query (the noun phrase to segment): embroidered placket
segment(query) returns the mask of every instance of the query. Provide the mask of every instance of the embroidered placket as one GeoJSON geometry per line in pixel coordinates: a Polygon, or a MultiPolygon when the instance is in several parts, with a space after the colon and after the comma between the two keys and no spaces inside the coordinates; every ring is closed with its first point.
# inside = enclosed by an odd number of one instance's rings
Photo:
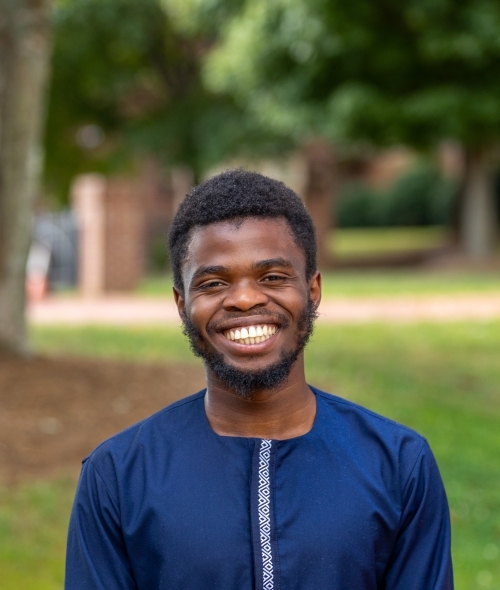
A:
{"type": "Polygon", "coordinates": [[[272,483],[274,464],[274,452],[273,441],[264,439],[256,442],[254,455],[252,483],[252,520],[255,566],[255,590],[278,590],[277,582],[275,537],[272,500],[272,483]]]}

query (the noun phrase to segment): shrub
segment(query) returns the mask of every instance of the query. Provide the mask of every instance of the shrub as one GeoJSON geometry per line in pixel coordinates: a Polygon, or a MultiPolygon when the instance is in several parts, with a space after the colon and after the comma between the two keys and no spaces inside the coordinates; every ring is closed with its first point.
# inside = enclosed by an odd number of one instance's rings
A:
{"type": "Polygon", "coordinates": [[[338,198],[337,207],[337,222],[339,227],[414,226],[439,225],[446,225],[450,223],[452,203],[457,187],[456,182],[443,178],[435,168],[428,166],[420,166],[397,179],[387,190],[382,191],[373,189],[363,183],[352,183],[344,187],[338,198]]]}

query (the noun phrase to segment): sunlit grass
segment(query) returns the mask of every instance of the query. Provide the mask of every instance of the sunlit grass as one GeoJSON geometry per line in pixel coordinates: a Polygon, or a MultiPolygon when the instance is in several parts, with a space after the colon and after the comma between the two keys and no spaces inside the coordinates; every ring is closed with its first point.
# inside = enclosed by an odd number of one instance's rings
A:
{"type": "Polygon", "coordinates": [[[25,484],[14,489],[0,488],[0,587],[4,590],[60,590],[63,584],[64,572],[63,562],[65,549],[67,524],[76,482],[68,479],[60,479],[55,481],[25,484]]]}
{"type": "MultiPolygon", "coordinates": [[[[421,324],[402,326],[375,324],[348,326],[319,326],[306,356],[308,378],[311,383],[361,404],[416,429],[428,438],[437,458],[449,496],[453,523],[453,549],[457,590],[497,590],[500,586],[500,473],[498,466],[500,454],[500,321],[483,323],[464,322],[444,325],[421,324]]],[[[55,588],[62,575],[65,531],[72,491],[71,486],[48,483],[24,487],[20,494],[4,491],[0,497],[0,579],[5,590],[55,588]],[[54,515],[54,505],[60,507],[54,515]]],[[[173,327],[141,329],[36,327],[33,331],[33,344],[41,352],[81,354],[144,361],[185,361],[193,357],[179,329],[173,327]]]]}
{"type": "Polygon", "coordinates": [[[390,270],[344,271],[323,272],[323,297],[341,297],[406,296],[459,295],[489,293],[500,293],[500,272],[460,271],[390,270]]]}
{"type": "Polygon", "coordinates": [[[31,342],[35,351],[57,355],[84,356],[99,358],[113,358],[123,360],[138,360],[178,362],[193,360],[186,338],[182,337],[180,328],[170,327],[161,328],[149,327],[125,328],[109,326],[85,326],[76,328],[68,326],[54,326],[48,327],[36,326],[31,331],[31,342]]]}
{"type": "Polygon", "coordinates": [[[440,226],[433,226],[429,227],[358,228],[350,228],[338,229],[332,233],[329,243],[330,251],[339,257],[359,255],[368,255],[428,249],[440,247],[447,245],[450,238],[448,229],[440,226]]]}

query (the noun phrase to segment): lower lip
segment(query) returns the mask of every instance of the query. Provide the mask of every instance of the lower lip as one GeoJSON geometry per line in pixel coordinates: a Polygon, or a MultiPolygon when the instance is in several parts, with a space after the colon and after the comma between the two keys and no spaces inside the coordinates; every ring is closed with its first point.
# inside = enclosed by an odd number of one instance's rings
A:
{"type": "Polygon", "coordinates": [[[225,344],[230,346],[236,352],[244,354],[253,354],[265,351],[267,348],[271,347],[279,334],[280,330],[278,330],[266,340],[262,342],[254,344],[242,344],[229,339],[224,336],[224,334],[220,333],[219,336],[223,339],[225,344]]]}

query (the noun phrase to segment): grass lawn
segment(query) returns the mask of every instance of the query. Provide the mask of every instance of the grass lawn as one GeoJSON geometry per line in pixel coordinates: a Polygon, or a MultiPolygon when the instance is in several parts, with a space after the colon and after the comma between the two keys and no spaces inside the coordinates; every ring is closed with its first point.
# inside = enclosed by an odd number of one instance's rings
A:
{"type": "MultiPolygon", "coordinates": [[[[478,323],[462,322],[457,324],[394,326],[372,324],[353,326],[321,326],[316,331],[307,356],[308,379],[320,387],[355,401],[418,430],[428,438],[438,460],[449,496],[453,526],[453,548],[457,590],[500,590],[500,428],[500,322],[478,323]]],[[[3,490],[0,495],[0,579],[5,590],[28,589],[47,590],[61,587],[65,530],[73,488],[64,480],[32,484],[17,490],[3,490]]],[[[64,328],[38,327],[33,330],[33,343],[40,352],[67,353],[126,359],[184,361],[190,358],[188,346],[177,329],[64,328]]]]}
{"type": "Polygon", "coordinates": [[[347,256],[388,253],[404,251],[424,250],[444,246],[449,242],[449,229],[438,226],[429,227],[401,227],[379,228],[341,228],[332,233],[329,243],[330,251],[340,257],[347,256]]]}
{"type": "Polygon", "coordinates": [[[26,484],[14,490],[0,488],[0,587],[4,590],[54,590],[62,588],[64,575],[64,560],[67,522],[74,492],[74,482],[65,478],[51,481],[26,484]]]}

